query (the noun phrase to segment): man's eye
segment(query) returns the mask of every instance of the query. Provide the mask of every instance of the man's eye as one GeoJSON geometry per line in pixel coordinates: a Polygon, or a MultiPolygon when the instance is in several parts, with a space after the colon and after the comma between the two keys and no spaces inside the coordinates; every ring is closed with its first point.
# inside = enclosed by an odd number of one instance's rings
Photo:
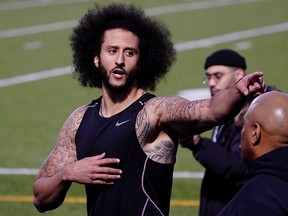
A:
{"type": "Polygon", "coordinates": [[[217,80],[218,78],[218,80],[222,78],[223,74],[221,73],[215,73],[214,75],[217,80]]]}
{"type": "Polygon", "coordinates": [[[114,49],[110,49],[107,51],[111,54],[115,54],[116,52],[116,50],[114,49]]]}
{"type": "Polygon", "coordinates": [[[130,57],[134,55],[135,54],[131,51],[129,50],[125,52],[127,56],[131,56],[130,57]]]}
{"type": "Polygon", "coordinates": [[[212,76],[210,75],[206,75],[206,79],[209,80],[210,80],[212,76]]]}

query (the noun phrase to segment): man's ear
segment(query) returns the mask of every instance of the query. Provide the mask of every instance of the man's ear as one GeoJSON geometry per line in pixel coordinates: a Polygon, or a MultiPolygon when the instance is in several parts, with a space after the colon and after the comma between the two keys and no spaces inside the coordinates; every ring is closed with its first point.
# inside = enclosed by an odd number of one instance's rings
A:
{"type": "Polygon", "coordinates": [[[258,145],[259,142],[261,137],[261,129],[259,124],[258,123],[254,123],[253,125],[252,136],[252,145],[254,146],[258,145]]]}
{"type": "Polygon", "coordinates": [[[241,68],[237,68],[235,71],[235,80],[238,80],[244,77],[245,75],[245,71],[241,68]]]}
{"type": "Polygon", "coordinates": [[[97,68],[99,67],[99,58],[96,54],[94,57],[94,63],[97,68]]]}

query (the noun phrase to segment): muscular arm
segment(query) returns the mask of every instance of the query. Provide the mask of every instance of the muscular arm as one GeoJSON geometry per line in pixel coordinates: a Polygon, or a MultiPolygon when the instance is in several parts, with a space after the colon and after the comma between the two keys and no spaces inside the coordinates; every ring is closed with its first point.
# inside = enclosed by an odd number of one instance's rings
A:
{"type": "Polygon", "coordinates": [[[83,106],[74,111],[65,122],[59,134],[56,145],[45,161],[40,170],[33,187],[34,194],[34,198],[33,202],[38,211],[42,212],[56,208],[63,203],[67,192],[70,187],[72,182],[75,182],[83,184],[113,184],[113,180],[120,178],[121,170],[112,168],[110,168],[108,164],[119,163],[119,159],[115,158],[105,158],[105,153],[91,157],[84,158],[81,160],[77,161],[76,152],[75,137],[76,133],[87,107],[88,106],[83,106]]]}
{"type": "Polygon", "coordinates": [[[260,72],[256,72],[246,76],[232,87],[230,89],[221,91],[211,99],[204,100],[190,101],[180,97],[157,97],[150,99],[139,113],[137,117],[136,128],[138,139],[144,151],[149,157],[155,161],[163,163],[170,163],[174,161],[176,152],[179,134],[193,135],[198,134],[213,128],[215,126],[221,124],[235,116],[240,110],[244,104],[246,98],[245,96],[249,94],[253,94],[260,90],[262,86],[258,83],[263,74],[260,72]]]}
{"type": "Polygon", "coordinates": [[[34,198],[33,202],[37,209],[42,212],[51,209],[58,207],[64,200],[66,194],[71,184],[71,181],[67,181],[66,169],[62,169],[76,161],[76,154],[75,137],[76,131],[80,123],[84,113],[87,107],[81,107],[81,108],[72,113],[66,121],[61,129],[57,140],[56,145],[45,161],[40,169],[39,173],[34,184],[34,198]]]}
{"type": "Polygon", "coordinates": [[[168,126],[177,132],[183,134],[199,134],[225,122],[232,118],[240,111],[246,100],[246,95],[255,93],[261,90],[261,85],[258,83],[263,74],[259,72],[254,73],[246,76],[229,89],[220,91],[210,99],[193,101],[190,101],[180,97],[157,97],[148,101],[144,107],[143,112],[147,112],[147,119],[149,119],[149,127],[147,131],[147,134],[157,128],[162,128],[168,126]]]}

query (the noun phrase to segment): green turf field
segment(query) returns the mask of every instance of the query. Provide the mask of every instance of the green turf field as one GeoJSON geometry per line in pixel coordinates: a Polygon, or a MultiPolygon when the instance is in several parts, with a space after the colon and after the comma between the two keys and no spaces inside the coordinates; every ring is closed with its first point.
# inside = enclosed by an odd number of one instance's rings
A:
{"type": "MultiPolygon", "coordinates": [[[[0,112],[1,119],[0,134],[1,139],[0,168],[21,168],[38,169],[53,147],[60,128],[67,117],[75,108],[86,103],[99,96],[101,91],[82,88],[70,74],[71,54],[69,43],[69,39],[72,27],[76,24],[78,19],[96,2],[106,4],[113,1],[63,0],[0,0],[0,112]],[[40,74],[51,74],[55,72],[64,71],[65,75],[56,76],[45,78],[39,78],[40,74]]],[[[164,21],[172,33],[173,40],[178,51],[177,60],[167,77],[160,84],[155,92],[158,95],[175,95],[181,90],[193,88],[202,88],[203,66],[204,59],[215,50],[222,48],[234,48],[247,58],[249,72],[260,70],[265,72],[265,82],[275,86],[284,92],[288,92],[287,80],[288,56],[288,0],[152,0],[116,0],[122,2],[133,3],[146,9],[147,14],[155,16],[164,21]]],[[[0,216],[21,215],[34,216],[39,214],[32,205],[32,186],[35,175],[0,174],[0,216]]],[[[181,178],[175,178],[172,192],[171,211],[171,216],[197,215],[201,179],[181,178]]],[[[66,202],[59,209],[43,214],[48,216],[57,215],[82,215],[86,214],[83,186],[74,184],[69,192],[66,202]]],[[[194,172],[203,171],[202,167],[195,161],[188,150],[179,148],[175,170],[179,172],[183,171],[194,172]]],[[[204,136],[209,136],[211,132],[206,132],[204,136]]]]}

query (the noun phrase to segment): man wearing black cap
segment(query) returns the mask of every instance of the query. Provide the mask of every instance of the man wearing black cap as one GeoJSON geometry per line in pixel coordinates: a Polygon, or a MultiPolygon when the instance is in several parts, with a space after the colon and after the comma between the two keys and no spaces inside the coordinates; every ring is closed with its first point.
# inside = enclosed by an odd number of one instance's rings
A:
{"type": "MultiPolygon", "coordinates": [[[[198,135],[193,137],[193,139],[188,137],[180,139],[180,144],[184,147],[191,149],[197,161],[199,161],[206,169],[202,183],[199,216],[213,216],[218,214],[221,210],[232,198],[238,191],[242,185],[242,180],[244,176],[246,169],[245,165],[241,158],[240,141],[240,136],[242,127],[236,118],[226,124],[218,126],[213,131],[212,139],[202,138],[198,135]]],[[[209,86],[212,96],[221,90],[229,88],[245,75],[246,67],[247,69],[245,58],[243,57],[233,50],[224,49],[215,52],[208,56],[204,65],[205,71],[205,76],[204,83],[209,86]]]]}
{"type": "Polygon", "coordinates": [[[212,96],[219,91],[231,87],[233,84],[244,76],[246,68],[247,68],[245,58],[243,57],[233,50],[224,49],[215,52],[208,56],[205,63],[204,68],[206,70],[204,83],[209,85],[210,90],[212,96]]]}

